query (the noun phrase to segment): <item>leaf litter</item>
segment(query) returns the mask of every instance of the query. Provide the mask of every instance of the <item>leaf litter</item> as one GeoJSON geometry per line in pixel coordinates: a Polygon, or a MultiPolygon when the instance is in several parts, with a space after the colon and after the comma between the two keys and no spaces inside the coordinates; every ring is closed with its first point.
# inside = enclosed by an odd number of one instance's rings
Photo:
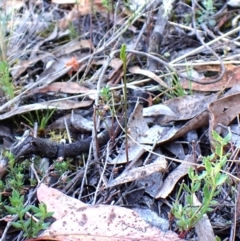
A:
{"type": "MultiPolygon", "coordinates": [[[[15,167],[30,159],[34,162],[29,172],[25,171],[23,180],[18,191],[24,195],[26,205],[37,202],[34,195],[36,191],[38,201],[46,204],[47,210],[55,212],[50,226],[35,238],[25,239],[19,230],[9,230],[10,224],[5,210],[1,217],[2,240],[19,236],[18,240],[170,240],[215,240],[215,235],[237,241],[240,236],[238,229],[238,215],[233,219],[234,208],[239,210],[238,180],[238,166],[234,163],[238,160],[239,136],[239,88],[238,33],[240,29],[234,25],[234,14],[238,14],[239,4],[228,0],[228,6],[214,0],[212,10],[202,3],[197,3],[194,15],[188,1],[136,2],[126,3],[122,2],[86,1],[79,2],[66,0],[16,2],[12,0],[1,5],[1,14],[11,13],[13,18],[8,24],[5,59],[9,66],[9,75],[14,87],[14,98],[9,99],[1,83],[0,133],[5,149],[10,149],[19,159],[15,167]],[[229,153],[228,162],[223,172],[229,173],[229,182],[219,190],[217,198],[219,204],[192,229],[183,235],[178,228],[176,220],[171,218],[171,207],[176,199],[182,182],[189,184],[188,171],[192,165],[196,172],[203,173],[202,156],[208,156],[215,150],[211,133],[214,129],[224,137],[232,131],[232,139],[225,149],[229,153]],[[122,44],[126,45],[127,65],[127,101],[125,98],[123,62],[119,55],[122,44]],[[154,218],[154,214],[165,220],[166,228],[161,228],[143,216],[154,218]],[[51,109],[55,111],[45,127],[42,121],[51,109]],[[38,158],[43,158],[45,163],[49,163],[48,168],[42,169],[38,158]],[[48,157],[57,149],[57,160],[48,157]],[[73,159],[65,154],[70,151],[77,153],[73,159]],[[30,114],[30,118],[27,125],[22,115],[30,114]],[[40,185],[28,185],[30,177],[40,185]],[[143,209],[148,214],[140,214],[132,210],[143,209]],[[22,135],[26,129],[31,129],[30,134],[22,135]],[[82,154],[80,144],[87,147],[82,154]],[[123,109],[126,101],[128,102],[128,110],[123,109]],[[38,139],[42,145],[37,146],[38,139]],[[19,134],[23,136],[17,140],[19,134]]],[[[1,197],[8,205],[11,193],[16,187],[11,180],[11,166],[8,159],[1,157],[0,175],[4,186],[1,190],[1,197]]],[[[193,205],[200,206],[205,194],[198,190],[195,200],[200,199],[193,205]]],[[[188,194],[184,190],[180,196],[183,207],[188,194]]]]}

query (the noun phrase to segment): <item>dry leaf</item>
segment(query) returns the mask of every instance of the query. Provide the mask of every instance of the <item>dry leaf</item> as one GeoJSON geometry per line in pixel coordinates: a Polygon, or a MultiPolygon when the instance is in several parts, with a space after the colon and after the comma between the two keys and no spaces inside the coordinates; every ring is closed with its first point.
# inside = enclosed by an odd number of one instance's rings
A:
{"type": "Polygon", "coordinates": [[[168,115],[173,116],[176,118],[176,115],[168,106],[161,104],[157,104],[149,107],[144,108],[143,111],[143,115],[144,117],[148,116],[152,117],[150,116],[168,115]]]}
{"type": "MultiPolygon", "coordinates": [[[[239,84],[240,72],[240,67],[238,66],[236,66],[233,70],[232,66],[227,69],[222,79],[219,81],[215,83],[211,84],[201,84],[195,83],[193,82],[189,83],[189,80],[181,80],[181,86],[186,89],[188,89],[200,91],[211,91],[209,92],[216,91],[220,91],[234,86],[239,84]]],[[[206,83],[211,81],[212,80],[212,76],[211,78],[209,77],[210,78],[205,78],[202,80],[201,81],[206,83]]]]}
{"type": "Polygon", "coordinates": [[[216,130],[219,134],[222,133],[222,129],[223,128],[218,125],[221,124],[227,126],[231,123],[231,122],[240,112],[240,93],[236,93],[238,94],[231,95],[221,99],[217,100],[209,105],[210,117],[209,132],[209,136],[211,140],[212,134],[212,130],[216,130]]]}
{"type": "MultiPolygon", "coordinates": [[[[145,151],[150,150],[151,150],[151,146],[144,145],[140,145],[137,143],[139,138],[140,137],[149,129],[147,124],[144,118],[143,117],[143,109],[142,105],[138,103],[135,108],[132,114],[130,115],[128,125],[129,130],[128,133],[129,138],[128,139],[128,155],[129,161],[131,161],[138,160],[145,151]]],[[[112,160],[109,160],[109,163],[114,164],[127,163],[126,152],[124,149],[117,157],[112,160]]]]}
{"type": "Polygon", "coordinates": [[[148,70],[141,69],[140,67],[136,66],[129,68],[129,72],[135,74],[140,74],[148,77],[154,80],[162,86],[168,89],[170,89],[170,88],[162,79],[152,72],[148,70]]]}
{"type": "MultiPolygon", "coordinates": [[[[128,150],[128,156],[129,162],[135,161],[139,159],[146,151],[150,151],[152,148],[152,146],[146,145],[140,145],[136,144],[134,145],[129,147],[128,150]]],[[[109,164],[122,164],[127,162],[126,151],[124,150],[122,150],[117,157],[111,160],[108,160],[109,164]]]]}
{"type": "Polygon", "coordinates": [[[185,162],[181,164],[169,174],[163,183],[162,187],[160,191],[155,198],[166,198],[171,192],[177,183],[178,183],[179,179],[186,175],[190,166],[194,159],[192,155],[187,155],[184,161],[185,162]],[[187,162],[189,163],[186,163],[187,162]]]}
{"type": "Polygon", "coordinates": [[[23,114],[27,112],[35,110],[50,109],[59,109],[66,110],[84,107],[90,106],[92,103],[92,101],[91,100],[87,101],[80,101],[64,100],[61,100],[57,101],[48,101],[40,103],[33,104],[27,105],[22,106],[14,108],[9,111],[5,113],[0,115],[0,120],[3,120],[8,118],[19,114],[23,114]]]}
{"type": "Polygon", "coordinates": [[[43,88],[42,87],[33,89],[27,94],[31,95],[34,93],[41,93],[54,92],[58,92],[72,94],[87,94],[90,99],[95,100],[96,96],[96,90],[91,90],[75,82],[54,82],[43,88]]]}
{"type": "Polygon", "coordinates": [[[161,120],[161,124],[166,124],[171,121],[182,120],[187,120],[192,118],[200,114],[207,109],[209,104],[218,98],[218,94],[213,94],[205,96],[204,94],[194,94],[196,95],[178,97],[170,99],[170,100],[164,102],[164,105],[168,106],[175,114],[175,118],[174,116],[166,116],[161,120]]]}
{"type": "Polygon", "coordinates": [[[108,183],[107,187],[110,187],[115,186],[120,184],[125,183],[143,178],[150,175],[155,172],[165,172],[167,169],[167,161],[162,157],[158,157],[156,161],[155,162],[141,167],[137,167],[130,170],[124,172],[118,177],[109,183],[108,183]]]}
{"type": "MultiPolygon", "coordinates": [[[[121,70],[122,66],[123,63],[121,59],[117,58],[113,58],[113,60],[112,58],[109,64],[110,67],[113,68],[113,69],[110,74],[109,73],[108,79],[112,79],[115,74],[118,73],[119,70],[121,70]]],[[[104,60],[100,60],[94,63],[97,65],[104,65],[106,61],[104,60]]]]}
{"type": "Polygon", "coordinates": [[[170,231],[165,233],[156,228],[149,225],[135,212],[126,208],[115,206],[94,205],[94,206],[86,205],[78,200],[67,196],[56,190],[57,189],[50,188],[43,184],[41,184],[37,191],[37,195],[40,202],[44,202],[46,204],[48,212],[54,211],[54,217],[58,219],[46,230],[41,234],[40,238],[54,238],[60,241],[92,241],[96,240],[101,241],[150,241],[180,241],[176,234],[170,231]]]}
{"type": "Polygon", "coordinates": [[[170,127],[166,126],[155,125],[152,127],[147,131],[146,131],[144,135],[138,138],[138,142],[142,144],[159,144],[167,141],[174,137],[174,135],[181,129],[179,128],[181,127],[177,126],[170,127]]]}
{"type": "Polygon", "coordinates": [[[207,215],[205,214],[204,214],[201,220],[196,224],[195,228],[196,234],[197,232],[198,241],[216,241],[216,240],[211,223],[207,215]]]}
{"type": "MultiPolygon", "coordinates": [[[[197,234],[198,238],[199,241],[214,241],[216,240],[211,223],[207,215],[205,213],[202,218],[197,222],[195,226],[195,230],[197,234]]],[[[193,198],[193,205],[196,206],[201,206],[202,204],[198,199],[196,195],[194,193],[193,198]]]]}

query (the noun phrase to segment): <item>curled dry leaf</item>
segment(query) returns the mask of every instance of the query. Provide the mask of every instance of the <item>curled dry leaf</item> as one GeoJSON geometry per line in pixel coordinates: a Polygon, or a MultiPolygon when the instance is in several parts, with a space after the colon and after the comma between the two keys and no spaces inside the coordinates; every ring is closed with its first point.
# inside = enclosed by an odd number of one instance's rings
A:
{"type": "Polygon", "coordinates": [[[60,109],[65,110],[79,108],[89,106],[93,103],[92,102],[91,100],[78,102],[70,100],[65,100],[59,101],[61,100],[57,101],[48,101],[40,103],[33,104],[27,105],[22,106],[14,108],[9,111],[5,113],[0,115],[0,120],[3,120],[8,118],[19,114],[23,114],[27,112],[35,110],[50,109],[60,109]]]}
{"type": "Polygon", "coordinates": [[[214,241],[216,240],[211,223],[207,215],[205,214],[204,214],[201,220],[196,224],[195,228],[196,234],[197,232],[198,240],[201,241],[214,241]]]}
{"type": "Polygon", "coordinates": [[[189,96],[185,96],[173,98],[163,103],[167,106],[175,113],[175,116],[166,116],[162,119],[162,123],[166,124],[170,121],[183,120],[187,120],[192,118],[200,114],[207,109],[209,104],[218,98],[218,94],[214,94],[206,96],[202,94],[197,94],[189,96]]]}
{"type": "Polygon", "coordinates": [[[163,183],[162,187],[160,191],[156,196],[155,198],[166,198],[171,192],[177,183],[178,183],[179,179],[186,175],[188,172],[189,167],[190,167],[193,160],[194,159],[192,155],[187,155],[183,163],[181,164],[169,174],[163,183]]]}
{"type": "Polygon", "coordinates": [[[129,72],[135,74],[140,74],[148,77],[154,80],[159,84],[164,87],[168,89],[170,89],[170,87],[158,76],[152,72],[148,70],[141,69],[140,67],[136,66],[129,68],[129,72]]]}
{"type": "Polygon", "coordinates": [[[56,190],[57,189],[50,188],[43,184],[41,184],[37,191],[37,195],[40,202],[44,202],[47,206],[47,211],[54,211],[54,216],[57,220],[46,230],[41,234],[40,238],[57,239],[60,241],[92,241],[96,240],[101,241],[150,241],[180,241],[181,239],[174,233],[170,231],[166,232],[166,233],[148,224],[135,212],[126,208],[115,206],[94,205],[94,206],[87,205],[76,199],[67,196],[56,190]]]}
{"type": "MultiPolygon", "coordinates": [[[[144,118],[143,117],[143,106],[138,103],[135,108],[133,112],[129,118],[128,126],[129,130],[128,137],[128,155],[129,161],[131,161],[138,160],[144,152],[148,150],[148,151],[151,150],[151,146],[145,145],[141,145],[137,144],[139,137],[143,136],[145,132],[149,129],[147,124],[144,118]]],[[[126,152],[124,149],[117,157],[112,160],[109,160],[109,163],[114,164],[127,163],[126,152]]]]}
{"type": "Polygon", "coordinates": [[[222,133],[222,128],[218,125],[221,124],[227,126],[228,126],[233,119],[240,113],[240,93],[236,93],[238,94],[231,95],[224,98],[217,100],[209,105],[210,116],[209,131],[209,137],[211,141],[212,139],[212,130],[216,130],[219,134],[222,133]]]}
{"type": "MultiPolygon", "coordinates": [[[[109,63],[109,65],[112,69],[113,67],[113,69],[110,74],[109,73],[108,79],[112,79],[114,75],[118,73],[118,71],[122,68],[122,64],[123,64],[122,60],[118,58],[113,58],[109,63]]],[[[93,64],[99,65],[103,65],[105,64],[105,60],[100,60],[96,62],[93,64]]]]}
{"type": "Polygon", "coordinates": [[[145,117],[150,116],[150,117],[152,116],[167,115],[176,117],[176,115],[168,106],[161,104],[155,104],[157,105],[150,106],[143,109],[143,116],[145,117]]]}
{"type": "Polygon", "coordinates": [[[208,124],[209,120],[209,115],[208,111],[203,111],[202,113],[189,120],[185,125],[176,125],[172,127],[166,126],[155,125],[152,127],[141,136],[138,140],[139,143],[144,144],[158,144],[177,139],[178,138],[183,136],[190,131],[199,128],[208,124]]]}
{"type": "Polygon", "coordinates": [[[110,187],[115,186],[120,184],[125,183],[143,178],[150,175],[155,172],[165,172],[167,169],[167,161],[162,157],[158,157],[156,161],[155,162],[141,167],[137,167],[125,172],[124,172],[118,177],[114,180],[110,182],[107,186],[110,187]]]}
{"type": "MultiPolygon", "coordinates": [[[[186,89],[190,89],[192,90],[212,92],[213,91],[221,91],[227,88],[229,88],[239,84],[240,68],[239,66],[238,66],[233,69],[231,65],[229,68],[225,66],[226,67],[226,71],[222,79],[219,81],[215,83],[209,84],[204,84],[204,85],[196,83],[192,82],[194,83],[189,84],[189,80],[182,80],[181,82],[181,86],[186,89]]],[[[207,77],[209,78],[205,78],[202,80],[201,81],[206,83],[212,80],[212,77],[207,77]]]]}
{"type": "Polygon", "coordinates": [[[56,82],[52,83],[43,88],[42,87],[33,89],[33,92],[38,93],[57,92],[59,92],[71,94],[87,94],[90,99],[95,100],[97,91],[95,90],[88,89],[87,87],[82,86],[79,84],[75,82],[56,82]]]}

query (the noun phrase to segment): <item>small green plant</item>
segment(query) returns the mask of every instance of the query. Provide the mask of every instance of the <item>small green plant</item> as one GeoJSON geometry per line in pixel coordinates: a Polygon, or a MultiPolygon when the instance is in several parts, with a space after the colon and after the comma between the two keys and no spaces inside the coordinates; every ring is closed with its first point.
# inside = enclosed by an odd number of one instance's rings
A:
{"type": "Polygon", "coordinates": [[[180,82],[177,76],[173,75],[173,79],[172,81],[174,89],[173,92],[176,97],[185,96],[186,96],[186,94],[184,88],[182,87],[180,82]]]}
{"type": "Polygon", "coordinates": [[[129,162],[128,151],[127,146],[128,148],[128,135],[127,137],[128,129],[127,123],[128,121],[128,115],[127,111],[128,107],[127,92],[127,81],[126,77],[127,65],[127,57],[126,46],[124,43],[121,47],[120,56],[121,61],[122,59],[123,65],[123,89],[124,101],[125,121],[125,131],[126,135],[125,139],[126,153],[127,164],[129,162]]]}
{"type": "Polygon", "coordinates": [[[16,164],[13,154],[11,152],[7,152],[6,151],[5,156],[8,157],[8,173],[5,179],[5,183],[7,188],[14,189],[18,190],[16,191],[21,191],[24,185],[24,172],[26,168],[25,165],[26,165],[26,161],[25,161],[20,164],[16,164]]]}
{"type": "Polygon", "coordinates": [[[108,103],[110,100],[112,96],[111,95],[111,91],[109,87],[110,86],[105,86],[107,87],[103,87],[100,92],[100,96],[104,103],[108,103]]]}
{"type": "Polygon", "coordinates": [[[7,29],[9,17],[9,15],[2,11],[0,13],[0,61],[6,61],[7,59],[7,41],[8,43],[7,34],[7,29]]]}
{"type": "Polygon", "coordinates": [[[110,11],[112,8],[112,3],[108,0],[102,0],[101,3],[106,9],[110,11]]]}
{"type": "Polygon", "coordinates": [[[2,61],[1,63],[0,61],[0,86],[5,94],[6,94],[9,99],[13,99],[14,97],[14,86],[11,80],[9,70],[8,64],[6,62],[2,61]]]}
{"type": "Polygon", "coordinates": [[[213,0],[205,0],[203,1],[202,2],[203,8],[197,12],[199,14],[197,14],[198,16],[197,21],[199,25],[204,24],[202,23],[206,24],[210,27],[214,27],[216,25],[216,21],[213,16],[216,10],[214,6],[214,4],[213,0]]]}
{"type": "Polygon", "coordinates": [[[44,132],[44,130],[46,127],[48,122],[56,110],[57,109],[53,109],[51,112],[48,108],[46,112],[47,113],[43,113],[42,111],[38,110],[35,111],[36,117],[33,116],[29,111],[28,116],[29,117],[23,116],[22,116],[28,123],[30,125],[33,127],[36,120],[39,126],[38,127],[39,132],[44,132]],[[40,115],[41,112],[41,116],[40,115]]]}
{"type": "Polygon", "coordinates": [[[212,133],[215,143],[214,142],[215,152],[211,155],[203,158],[203,164],[206,170],[199,174],[195,172],[192,167],[189,168],[188,175],[191,181],[190,187],[184,183],[182,184],[178,193],[178,196],[174,204],[171,212],[175,219],[180,232],[180,235],[183,239],[188,232],[188,231],[193,228],[196,224],[207,212],[212,211],[214,206],[215,206],[219,203],[213,199],[220,193],[220,187],[227,179],[227,175],[222,173],[221,174],[221,170],[226,164],[228,155],[224,153],[223,147],[230,141],[231,137],[231,132],[223,139],[217,132],[213,131],[212,133]],[[194,197],[195,193],[200,191],[203,184],[202,192],[203,192],[202,206],[198,206],[194,205],[194,197]],[[185,205],[181,204],[178,199],[183,188],[186,192],[185,205]]]}
{"type": "Polygon", "coordinates": [[[62,131],[61,133],[61,131],[57,132],[54,130],[50,131],[49,130],[48,136],[49,134],[49,139],[52,141],[57,142],[61,142],[64,138],[64,140],[69,138],[68,137],[68,136],[66,131],[62,131]]]}
{"type": "Polygon", "coordinates": [[[70,163],[70,161],[63,161],[59,162],[55,162],[54,165],[54,169],[58,174],[60,176],[66,172],[67,171],[68,171],[73,167],[70,163]]]}
{"type": "Polygon", "coordinates": [[[182,87],[180,82],[178,78],[175,74],[172,74],[171,77],[171,79],[169,79],[172,83],[172,88],[170,90],[166,91],[166,96],[168,96],[170,98],[185,96],[187,95],[187,93],[183,87],[182,87]]]}
{"type": "Polygon", "coordinates": [[[213,0],[205,0],[203,1],[202,2],[202,3],[204,7],[208,13],[213,14],[215,9],[214,7],[213,0]]]}
{"type": "Polygon", "coordinates": [[[24,206],[24,197],[19,195],[21,194],[18,191],[14,190],[12,191],[12,195],[10,198],[9,197],[11,206],[6,205],[4,206],[7,211],[11,214],[16,215],[18,216],[18,220],[14,222],[11,223],[14,227],[22,230],[23,232],[24,237],[30,238],[34,238],[38,236],[39,231],[46,229],[50,224],[51,223],[45,223],[44,220],[49,217],[53,216],[53,212],[47,212],[46,204],[41,203],[38,208],[32,205],[24,206]],[[36,221],[31,217],[30,217],[26,219],[26,213],[32,211],[35,220],[37,218],[40,220],[36,221]]]}
{"type": "Polygon", "coordinates": [[[68,26],[70,39],[72,40],[77,38],[79,36],[78,32],[77,32],[75,27],[74,26],[72,22],[69,22],[68,26]]]}

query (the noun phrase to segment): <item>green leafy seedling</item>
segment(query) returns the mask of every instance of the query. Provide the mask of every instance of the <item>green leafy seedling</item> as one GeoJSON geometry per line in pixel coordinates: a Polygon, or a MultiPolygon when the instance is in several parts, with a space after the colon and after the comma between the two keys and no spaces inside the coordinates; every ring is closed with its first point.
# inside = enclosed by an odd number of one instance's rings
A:
{"type": "Polygon", "coordinates": [[[14,97],[14,86],[10,77],[10,74],[8,64],[6,62],[2,61],[1,63],[0,61],[0,85],[3,91],[8,97],[9,99],[13,99],[14,97]]]}
{"type": "Polygon", "coordinates": [[[120,59],[122,60],[123,64],[123,87],[124,101],[125,121],[125,130],[126,136],[125,140],[126,150],[126,155],[127,163],[129,160],[128,153],[127,146],[128,148],[128,144],[127,129],[128,129],[127,124],[128,120],[127,111],[128,107],[127,94],[127,81],[126,77],[127,65],[127,57],[126,46],[124,43],[121,47],[120,54],[120,59]]]}
{"type": "Polygon", "coordinates": [[[213,210],[213,208],[219,203],[214,199],[220,192],[220,186],[224,184],[227,180],[228,176],[220,171],[226,164],[228,155],[224,153],[224,146],[230,141],[231,137],[231,132],[223,139],[216,131],[213,131],[212,134],[214,140],[215,152],[211,155],[203,158],[203,166],[205,167],[205,171],[200,174],[194,171],[194,170],[191,166],[188,171],[188,176],[191,181],[190,186],[185,184],[181,184],[176,201],[173,205],[172,214],[176,218],[176,223],[180,231],[180,236],[184,238],[188,231],[194,227],[198,221],[202,218],[204,214],[213,210]],[[194,206],[194,194],[200,191],[203,193],[202,206],[194,206]],[[183,188],[186,192],[185,205],[180,204],[179,199],[180,194],[183,188]]]}
{"type": "Polygon", "coordinates": [[[45,204],[41,203],[38,208],[32,205],[24,206],[24,197],[19,195],[21,194],[16,190],[12,190],[12,196],[9,198],[11,206],[7,205],[4,206],[6,210],[7,210],[9,214],[17,215],[18,216],[18,220],[11,223],[15,228],[20,229],[23,231],[23,236],[29,238],[33,238],[37,237],[38,233],[42,230],[46,229],[50,224],[51,223],[48,223],[44,222],[45,219],[52,216],[54,212],[47,212],[47,208],[45,204]],[[25,220],[26,213],[32,211],[34,217],[40,219],[36,222],[30,217],[25,220]]]}

